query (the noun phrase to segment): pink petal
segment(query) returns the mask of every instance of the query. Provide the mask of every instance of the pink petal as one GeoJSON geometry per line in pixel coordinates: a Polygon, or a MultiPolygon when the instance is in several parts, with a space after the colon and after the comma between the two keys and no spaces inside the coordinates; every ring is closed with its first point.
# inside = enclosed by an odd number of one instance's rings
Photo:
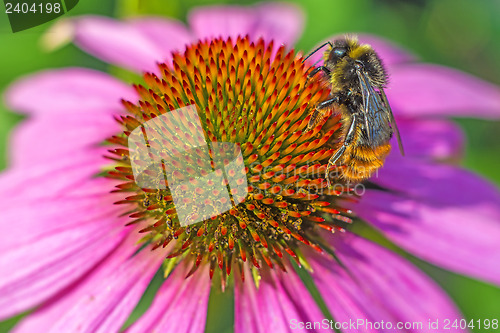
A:
{"type": "Polygon", "coordinates": [[[97,16],[84,16],[75,20],[75,43],[85,51],[109,63],[125,67],[134,71],[141,73],[145,71],[155,71],[157,68],[156,63],[163,61],[168,54],[164,54],[161,48],[147,36],[130,24],[109,18],[97,16]]]}
{"type": "Polygon", "coordinates": [[[31,332],[35,331],[52,332],[117,332],[133,310],[164,258],[160,251],[152,252],[146,249],[133,256],[138,249],[136,231],[129,237],[94,270],[71,288],[62,293],[27,317],[15,328],[15,332],[31,332]]]}
{"type": "Polygon", "coordinates": [[[156,48],[160,50],[161,54],[161,59],[171,60],[171,53],[174,51],[184,52],[185,46],[191,43],[194,38],[182,22],[171,19],[167,19],[158,17],[142,17],[128,22],[132,27],[148,38],[151,43],[155,44],[156,48]]]}
{"type": "Polygon", "coordinates": [[[225,37],[229,36],[233,38],[240,36],[244,36],[250,33],[255,24],[256,18],[252,9],[238,6],[225,6],[223,7],[215,6],[211,7],[195,8],[189,13],[188,20],[190,26],[193,30],[196,36],[200,39],[206,38],[225,37]]]}
{"type": "Polygon", "coordinates": [[[4,318],[28,309],[52,296],[78,279],[113,250],[127,232],[124,219],[118,217],[124,210],[112,204],[114,197],[109,195],[109,180],[97,179],[83,184],[62,196],[54,191],[50,192],[50,184],[45,188],[46,194],[39,198],[22,195],[22,187],[19,194],[12,191],[9,197],[2,201],[0,209],[0,240],[2,255],[0,259],[0,317],[4,318]]]}
{"type": "MultiPolygon", "coordinates": [[[[307,322],[321,322],[324,316],[309,292],[291,266],[288,273],[283,273],[279,269],[271,270],[261,270],[262,278],[257,289],[251,278],[250,270],[245,266],[246,281],[242,282],[240,277],[235,278],[235,333],[249,332],[253,333],[262,332],[303,332],[310,331],[299,327],[300,323],[307,322]]],[[[332,331],[325,328],[325,332],[332,331]]]]}
{"type": "MultiPolygon", "coordinates": [[[[0,282],[0,291],[2,295],[0,303],[0,318],[5,318],[27,310],[45,301],[73,283],[95,266],[101,259],[107,256],[123,237],[123,233],[118,233],[116,229],[112,231],[107,230],[97,223],[86,226],[58,232],[33,242],[29,247],[25,247],[3,254],[3,258],[0,262],[2,276],[7,277],[0,282]]],[[[101,219],[100,223],[110,223],[102,216],[95,216],[101,219]]]]}
{"type": "Polygon", "coordinates": [[[117,194],[110,194],[109,191],[115,183],[103,178],[82,181],[77,179],[74,185],[55,176],[52,180],[56,182],[61,182],[60,190],[52,187],[49,181],[38,184],[45,189],[45,194],[23,195],[22,188],[17,195],[8,190],[7,193],[11,193],[9,197],[2,196],[2,201],[0,205],[0,215],[2,223],[0,223],[0,250],[5,254],[25,248],[27,252],[34,242],[42,241],[44,237],[53,237],[58,233],[80,228],[85,223],[100,223],[103,213],[111,215],[104,219],[113,223],[102,226],[104,232],[117,226],[122,226],[126,223],[126,219],[111,219],[123,213],[126,208],[112,204],[120,198],[117,194]],[[66,218],[69,216],[77,216],[73,218],[66,218]]]}
{"type": "Polygon", "coordinates": [[[393,68],[390,79],[390,83],[386,93],[393,109],[395,114],[414,117],[419,117],[432,115],[461,116],[492,118],[500,118],[500,91],[499,87],[457,70],[436,65],[424,64],[409,64],[393,68]]]}
{"type": "Polygon", "coordinates": [[[454,122],[443,120],[428,120],[422,119],[416,120],[404,119],[398,118],[397,123],[403,144],[405,155],[401,156],[395,136],[391,142],[393,148],[388,160],[399,159],[415,158],[422,159],[447,160],[460,158],[464,150],[464,137],[461,129],[454,122]]]}
{"type": "Polygon", "coordinates": [[[444,319],[452,320],[463,318],[452,302],[437,284],[403,258],[369,241],[351,234],[336,235],[333,242],[335,253],[344,268],[334,260],[326,256],[314,254],[308,257],[314,271],[312,277],[326,304],[337,322],[343,325],[342,332],[432,332],[437,331],[429,327],[429,320],[434,323],[437,319],[442,328],[444,319]],[[396,328],[397,322],[408,323],[421,322],[423,326],[410,328],[406,330],[396,328]],[[369,327],[366,322],[373,324],[385,322],[385,328],[369,327]],[[388,328],[392,324],[392,329],[388,328]]]}
{"type": "Polygon", "coordinates": [[[51,114],[59,114],[84,113],[88,117],[94,113],[101,114],[105,111],[109,113],[115,113],[124,109],[119,100],[124,99],[134,101],[138,98],[132,88],[125,84],[104,73],[88,69],[78,68],[67,68],[69,69],[48,70],[23,78],[12,85],[6,92],[6,104],[11,109],[30,113],[51,114]]]}
{"type": "MultiPolygon", "coordinates": [[[[361,43],[371,45],[381,59],[387,70],[392,71],[392,66],[413,61],[415,58],[410,52],[391,42],[377,36],[366,34],[356,34],[361,43]]],[[[310,57],[312,63],[322,59],[326,46],[325,49],[320,50],[310,57]]],[[[317,44],[311,51],[315,49],[327,41],[333,41],[346,35],[342,34],[337,34],[317,44]]]]}
{"type": "Polygon", "coordinates": [[[111,203],[119,199],[109,192],[116,182],[102,178],[91,179],[98,171],[103,162],[99,159],[93,159],[81,151],[76,153],[49,165],[33,165],[21,169],[17,168],[0,174],[0,250],[2,254],[0,268],[1,272],[0,285],[2,296],[0,304],[0,316],[5,317],[28,309],[52,296],[79,278],[110,252],[123,237],[125,220],[117,218],[124,210],[111,203]]]}
{"type": "Polygon", "coordinates": [[[250,31],[250,34],[257,37],[262,37],[268,40],[272,40],[279,45],[280,44],[292,45],[302,33],[304,22],[304,15],[301,9],[289,3],[289,4],[274,2],[268,2],[256,6],[256,15],[258,19],[258,23],[255,31],[250,31]]]}
{"type": "Polygon", "coordinates": [[[268,41],[272,40],[279,45],[283,43],[289,45],[293,43],[301,33],[303,24],[303,13],[296,7],[289,4],[269,2],[252,7],[230,6],[219,6],[199,8],[192,10],[189,16],[188,20],[195,33],[200,39],[218,37],[230,37],[234,39],[238,36],[250,35],[254,39],[261,37],[268,41]]]}
{"type": "Polygon", "coordinates": [[[45,163],[50,163],[57,160],[62,157],[74,154],[77,151],[85,150],[90,154],[104,155],[109,147],[98,147],[106,139],[120,132],[120,126],[112,116],[104,110],[100,116],[87,116],[82,114],[76,115],[66,115],[63,117],[56,117],[49,115],[38,116],[24,121],[19,126],[15,128],[10,141],[10,165],[17,167],[22,167],[31,165],[35,163],[39,165],[45,163]]]}
{"type": "Polygon", "coordinates": [[[129,328],[126,332],[130,333],[135,332],[139,333],[144,332],[165,332],[186,333],[190,332],[194,333],[203,332],[205,328],[211,281],[208,275],[208,266],[206,265],[198,270],[194,275],[186,279],[185,277],[189,270],[185,264],[176,268],[172,274],[163,284],[156,295],[155,299],[150,307],[142,317],[129,328]]]}
{"type": "MultiPolygon", "coordinates": [[[[96,150],[88,149],[86,150],[76,151],[72,154],[47,163],[41,164],[33,163],[22,168],[17,168],[8,170],[0,174],[0,207],[17,204],[18,206],[21,197],[23,202],[42,200],[49,198],[56,199],[74,191],[78,191],[80,186],[91,184],[89,180],[95,177],[95,175],[102,171],[102,167],[108,163],[102,156],[102,150],[96,150]]],[[[108,183],[114,183],[107,180],[107,186],[113,187],[108,183]]],[[[110,191],[109,187],[105,190],[110,191]]]]}
{"type": "Polygon", "coordinates": [[[405,161],[401,160],[396,163],[387,163],[374,181],[380,186],[387,188],[392,192],[385,192],[368,190],[357,205],[353,205],[352,209],[361,217],[379,229],[390,239],[398,245],[425,260],[448,269],[495,283],[500,285],[500,267],[497,262],[500,255],[500,193],[493,185],[466,171],[446,165],[430,165],[412,160],[405,161]]]}

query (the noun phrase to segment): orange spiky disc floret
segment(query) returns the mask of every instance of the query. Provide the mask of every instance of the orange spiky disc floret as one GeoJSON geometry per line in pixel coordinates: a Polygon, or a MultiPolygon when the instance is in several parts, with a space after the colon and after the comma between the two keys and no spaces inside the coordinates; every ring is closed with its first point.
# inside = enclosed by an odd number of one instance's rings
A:
{"type": "MultiPolygon", "coordinates": [[[[118,204],[130,204],[133,208],[131,223],[141,224],[145,242],[149,242],[153,248],[170,246],[169,258],[182,258],[193,262],[192,274],[203,263],[211,265],[210,274],[219,266],[224,281],[233,266],[252,265],[258,268],[264,265],[285,270],[283,258],[286,254],[299,261],[301,243],[320,251],[323,245],[319,230],[342,230],[341,225],[350,222],[345,211],[336,205],[336,198],[344,193],[328,188],[323,174],[329,157],[334,153],[333,144],[341,136],[338,119],[326,117],[318,122],[314,128],[307,130],[307,125],[316,104],[328,97],[329,90],[320,79],[306,84],[308,68],[293,51],[286,52],[283,46],[273,52],[273,43],[265,43],[262,39],[255,43],[246,38],[239,38],[234,42],[230,39],[217,39],[199,42],[187,47],[183,54],[174,53],[172,65],[160,64],[160,76],[149,73],[144,75],[145,84],[134,86],[141,97],[139,103],[123,102],[130,114],[118,119],[125,129],[122,134],[112,137],[109,141],[120,146],[110,151],[118,164],[108,176],[124,180],[115,191],[129,194],[118,204]],[[132,171],[127,143],[131,132],[145,122],[189,105],[196,105],[206,142],[236,142],[241,150],[248,187],[248,193],[241,202],[229,210],[204,221],[185,226],[179,221],[173,199],[176,194],[168,188],[154,189],[139,187],[132,171]]],[[[221,198],[218,191],[206,184],[196,187],[204,173],[199,171],[205,167],[203,160],[192,157],[205,152],[201,151],[172,160],[171,166],[184,170],[188,182],[196,188],[195,197],[186,199],[183,204],[189,205],[191,200],[205,200],[207,205],[215,205],[221,198]]],[[[162,157],[166,150],[173,151],[189,142],[198,140],[192,132],[186,131],[170,140],[159,138],[148,143],[149,153],[162,157]]],[[[175,133],[179,128],[175,124],[162,123],[157,130],[175,133]]],[[[163,165],[164,172],[176,172],[163,165]]],[[[154,171],[145,170],[151,177],[154,171]]]]}

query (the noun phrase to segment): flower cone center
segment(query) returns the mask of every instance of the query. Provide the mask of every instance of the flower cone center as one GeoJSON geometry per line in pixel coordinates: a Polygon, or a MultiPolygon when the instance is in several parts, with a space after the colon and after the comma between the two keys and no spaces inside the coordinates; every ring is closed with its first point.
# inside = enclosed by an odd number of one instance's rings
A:
{"type": "Polygon", "coordinates": [[[220,39],[199,42],[187,47],[183,54],[174,53],[172,64],[160,64],[160,75],[149,73],[144,75],[144,84],[135,86],[140,98],[137,103],[123,102],[128,113],[119,119],[124,131],[108,140],[119,147],[111,151],[118,164],[109,177],[125,180],[116,191],[126,194],[119,204],[129,204],[133,209],[130,224],[140,224],[144,242],[155,248],[169,246],[169,258],[193,261],[191,274],[202,264],[209,263],[211,277],[218,266],[224,279],[234,266],[249,264],[258,268],[262,266],[285,268],[284,256],[300,259],[300,246],[307,245],[321,252],[323,242],[319,231],[341,229],[342,223],[350,222],[336,202],[342,191],[327,187],[324,175],[327,161],[334,152],[334,145],[341,135],[339,117],[320,119],[315,127],[308,131],[307,124],[317,103],[328,98],[329,88],[321,79],[307,82],[308,67],[294,51],[286,51],[284,45],[275,50],[274,45],[261,39],[255,43],[246,38],[239,38],[235,41],[220,39]],[[143,145],[149,156],[163,162],[156,169],[144,166],[141,175],[155,180],[157,186],[145,186],[138,174],[134,173],[131,142],[134,133],[145,134],[149,141],[143,145]],[[217,206],[231,207],[205,219],[200,211],[200,202],[216,211],[217,206]],[[199,123],[182,117],[165,118],[189,107],[199,123]],[[213,173],[222,183],[207,181],[206,176],[213,173]],[[191,224],[183,214],[192,206],[189,218],[196,222],[191,224]],[[153,135],[147,125],[152,123],[156,125],[153,135]]]}

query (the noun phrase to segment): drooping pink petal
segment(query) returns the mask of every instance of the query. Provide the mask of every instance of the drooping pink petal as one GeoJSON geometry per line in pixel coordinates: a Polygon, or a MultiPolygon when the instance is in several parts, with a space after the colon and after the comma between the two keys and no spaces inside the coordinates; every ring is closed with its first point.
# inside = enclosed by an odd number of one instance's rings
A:
{"type": "MultiPolygon", "coordinates": [[[[307,322],[314,322],[321,323],[324,317],[321,311],[296,273],[289,267],[288,273],[284,273],[278,269],[266,271],[261,271],[262,278],[257,289],[251,278],[250,270],[245,268],[246,281],[242,282],[239,276],[235,278],[235,333],[282,332],[303,332],[310,331],[300,325],[307,322]]],[[[331,330],[325,329],[321,331],[330,332],[331,330]]]]}
{"type": "MultiPolygon", "coordinates": [[[[361,44],[369,44],[376,52],[381,59],[387,70],[392,71],[392,66],[409,62],[415,60],[415,56],[408,51],[397,45],[382,38],[373,35],[365,34],[356,34],[361,44]]],[[[324,49],[320,50],[310,57],[312,63],[321,60],[326,47],[324,49]]],[[[339,35],[334,35],[317,44],[312,50],[314,50],[327,41],[333,41],[339,38],[342,38],[346,35],[338,34],[339,35]]]]}
{"type": "MultiPolygon", "coordinates": [[[[126,222],[117,216],[123,213],[123,209],[113,204],[114,196],[110,195],[108,186],[114,183],[107,179],[94,179],[62,192],[50,191],[50,183],[45,187],[46,195],[38,197],[35,193],[32,197],[22,195],[23,190],[30,191],[25,188],[19,188],[19,194],[13,191],[0,205],[0,240],[2,255],[0,259],[0,317],[4,318],[26,310],[51,297],[77,280],[113,250],[129,231],[123,226],[126,222]]],[[[37,186],[27,180],[24,187],[37,186]]],[[[54,175],[54,181],[62,181],[59,176],[54,175]]]]}
{"type": "Polygon", "coordinates": [[[112,220],[111,216],[118,216],[123,213],[125,208],[112,204],[123,197],[108,192],[115,182],[102,178],[91,180],[75,179],[73,183],[57,175],[52,178],[37,183],[46,190],[44,194],[41,188],[31,194],[29,190],[31,182],[27,181],[23,183],[18,192],[9,190],[5,193],[11,193],[10,197],[5,197],[0,204],[0,216],[2,220],[0,227],[0,249],[4,254],[24,248],[28,251],[33,242],[41,241],[45,237],[52,237],[59,232],[65,232],[86,223],[101,223],[95,220],[95,216],[101,216],[103,212],[111,214],[109,218],[110,224],[103,227],[102,231],[106,232],[118,226],[122,226],[126,223],[123,219],[112,220]],[[50,180],[61,184],[53,187],[50,180]],[[66,218],[79,214],[83,215],[76,218],[66,218]]]}
{"type": "Polygon", "coordinates": [[[88,116],[95,114],[102,115],[102,112],[115,113],[123,110],[120,99],[135,101],[137,96],[131,87],[107,74],[93,70],[81,68],[65,68],[67,69],[47,70],[24,78],[11,85],[5,95],[7,105],[10,109],[29,113],[52,114],[60,115],[83,112],[88,116]]]}
{"type": "Polygon", "coordinates": [[[101,155],[94,156],[85,151],[78,151],[71,155],[48,164],[39,165],[35,163],[29,166],[10,170],[0,175],[0,221],[0,250],[2,254],[0,268],[2,272],[0,282],[3,297],[0,306],[0,316],[4,317],[26,310],[53,295],[77,279],[109,253],[123,237],[125,221],[116,217],[123,213],[123,209],[112,204],[118,197],[109,193],[115,182],[108,179],[100,178],[92,179],[102,165],[101,155]]]}
{"type": "Polygon", "coordinates": [[[500,88],[492,84],[457,70],[436,65],[426,64],[407,64],[393,68],[391,74],[389,85],[386,93],[393,109],[395,114],[413,117],[440,116],[460,116],[494,118],[500,118],[500,88]]]}
{"type": "Polygon", "coordinates": [[[143,17],[131,20],[127,23],[149,39],[161,52],[162,58],[167,61],[171,60],[171,53],[174,51],[184,51],[186,45],[191,43],[194,39],[191,32],[189,32],[183,23],[179,21],[157,17],[143,17]]]}
{"type": "MultiPolygon", "coordinates": [[[[253,285],[248,285],[255,283],[250,279],[244,282],[240,281],[240,276],[235,273],[235,332],[238,333],[247,331],[253,333],[264,332],[267,324],[266,320],[265,309],[259,307],[257,303],[257,288],[253,285]]],[[[250,272],[245,266],[243,275],[249,276],[250,272]]]]}
{"type": "Polygon", "coordinates": [[[11,109],[32,113],[29,119],[23,123],[14,131],[10,148],[11,166],[22,167],[35,163],[39,165],[44,163],[53,161],[57,163],[56,159],[66,154],[76,155],[83,151],[100,156],[104,153],[97,150],[96,146],[104,140],[119,131],[119,127],[113,117],[124,109],[120,102],[121,98],[133,100],[137,97],[135,93],[130,87],[106,74],[92,70],[72,68],[74,69],[51,70],[42,72],[18,81],[7,91],[6,98],[7,103],[11,109]]]}
{"type": "Polygon", "coordinates": [[[395,193],[369,190],[363,196],[358,204],[352,206],[359,216],[380,230],[390,239],[398,245],[425,260],[451,270],[495,283],[500,285],[500,267],[497,262],[500,255],[500,194],[493,185],[467,171],[452,166],[429,164],[413,160],[400,160],[396,163],[388,163],[380,170],[377,178],[371,179],[377,184],[395,193]]]}
{"type": "Polygon", "coordinates": [[[464,140],[462,131],[459,126],[452,122],[447,120],[409,119],[403,119],[399,118],[397,123],[403,144],[405,156],[401,156],[395,135],[391,141],[392,147],[392,151],[389,156],[389,160],[398,159],[413,158],[431,160],[454,160],[461,157],[464,147],[464,140]]]}
{"type": "Polygon", "coordinates": [[[206,265],[198,270],[194,275],[186,279],[185,277],[189,270],[186,265],[180,264],[164,283],[157,293],[155,299],[150,307],[142,317],[137,320],[126,332],[130,333],[155,332],[196,333],[204,331],[208,307],[208,301],[211,281],[208,275],[208,266],[206,265]]]}
{"type": "MultiPolygon", "coordinates": [[[[0,174],[0,203],[0,207],[5,207],[10,205],[15,206],[29,201],[42,200],[48,198],[57,199],[69,193],[77,192],[81,186],[85,186],[93,184],[89,181],[102,171],[102,167],[107,163],[106,159],[102,156],[102,149],[98,150],[86,149],[84,150],[78,150],[71,154],[50,162],[42,164],[33,163],[22,168],[12,168],[0,174]]],[[[108,183],[114,184],[109,179],[108,183]]]]}
{"type": "Polygon", "coordinates": [[[125,67],[139,73],[146,71],[153,71],[157,69],[156,63],[164,60],[165,55],[156,43],[152,42],[148,37],[128,23],[101,16],[85,16],[77,18],[74,22],[75,28],[75,43],[86,52],[109,63],[125,67]]]}
{"type": "MultiPolygon", "coordinates": [[[[5,318],[27,310],[46,300],[76,281],[90,270],[95,264],[108,255],[123,237],[125,231],[111,230],[105,230],[100,224],[94,224],[61,231],[44,237],[40,240],[34,241],[29,246],[17,249],[4,254],[0,264],[2,276],[7,277],[0,282],[0,289],[2,296],[0,303],[0,317],[5,318]]],[[[110,223],[102,216],[93,216],[102,219],[101,223],[110,223]]]]}
{"type": "Polygon", "coordinates": [[[253,7],[229,6],[218,6],[198,8],[191,11],[188,20],[196,36],[200,38],[229,37],[234,38],[241,36],[249,35],[254,39],[262,37],[268,40],[272,40],[279,45],[283,43],[288,45],[292,45],[302,31],[303,20],[303,15],[299,9],[293,5],[281,3],[274,3],[270,2],[261,4],[253,7]]]}
{"type": "Polygon", "coordinates": [[[164,258],[161,251],[153,252],[144,249],[134,256],[134,252],[138,250],[136,230],[120,246],[100,263],[97,268],[85,276],[76,284],[47,303],[28,316],[15,328],[14,332],[31,332],[35,331],[52,332],[118,332],[136,305],[164,258]]]}
{"type": "MultiPolygon", "coordinates": [[[[454,307],[453,302],[437,284],[406,260],[374,243],[352,234],[338,234],[334,236],[333,245],[337,256],[343,267],[331,258],[314,253],[307,257],[314,270],[312,277],[326,304],[343,332],[435,332],[436,330],[429,327],[429,319],[432,323],[438,319],[441,326],[444,319],[454,320],[462,318],[458,310],[454,307]],[[398,323],[414,325],[418,326],[397,328],[398,323]],[[385,326],[381,327],[373,326],[384,321],[385,326]]],[[[450,330],[454,332],[463,332],[464,330],[450,330]]]]}
{"type": "Polygon", "coordinates": [[[59,117],[51,115],[45,115],[36,116],[26,120],[16,127],[11,135],[9,148],[10,152],[9,164],[14,167],[23,167],[31,165],[35,163],[38,165],[46,163],[52,163],[62,157],[74,154],[77,151],[86,150],[90,153],[102,155],[106,152],[106,147],[98,148],[104,140],[115,134],[120,132],[120,126],[110,114],[104,111],[100,116],[90,116],[81,114],[77,115],[73,114],[59,117]]]}

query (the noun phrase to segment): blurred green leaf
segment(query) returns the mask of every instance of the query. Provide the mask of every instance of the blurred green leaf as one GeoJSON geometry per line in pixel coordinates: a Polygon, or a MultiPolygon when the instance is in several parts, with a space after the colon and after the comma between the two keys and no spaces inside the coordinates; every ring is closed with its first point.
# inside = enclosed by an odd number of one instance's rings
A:
{"type": "Polygon", "coordinates": [[[118,0],[117,9],[117,17],[128,17],[142,15],[167,16],[185,21],[188,13],[191,8],[199,6],[216,5],[246,5],[256,3],[256,0],[221,0],[219,1],[207,0],[129,0],[118,0]]]}
{"type": "Polygon", "coordinates": [[[467,135],[466,148],[464,162],[464,166],[481,174],[498,185],[500,185],[500,175],[499,171],[500,159],[500,141],[497,134],[500,133],[500,121],[472,119],[456,119],[467,135]]]}

